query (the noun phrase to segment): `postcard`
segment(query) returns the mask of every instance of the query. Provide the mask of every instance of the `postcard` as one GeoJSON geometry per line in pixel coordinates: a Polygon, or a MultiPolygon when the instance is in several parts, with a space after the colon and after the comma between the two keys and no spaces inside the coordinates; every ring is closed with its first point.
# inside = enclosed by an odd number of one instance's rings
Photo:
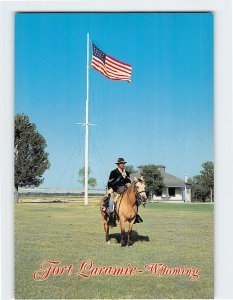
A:
{"type": "Polygon", "coordinates": [[[214,63],[214,13],[208,12],[110,12],[48,13],[31,12],[15,14],[15,243],[15,299],[91,299],[136,299],[179,299],[188,298],[209,299],[214,297],[214,63]]]}

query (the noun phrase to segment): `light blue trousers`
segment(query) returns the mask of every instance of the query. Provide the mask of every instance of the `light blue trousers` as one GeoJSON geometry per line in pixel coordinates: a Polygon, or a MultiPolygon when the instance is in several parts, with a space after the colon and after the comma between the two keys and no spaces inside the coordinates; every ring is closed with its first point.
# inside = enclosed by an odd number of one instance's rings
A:
{"type": "Polygon", "coordinates": [[[112,197],[110,197],[109,202],[109,209],[110,213],[113,212],[114,212],[114,201],[112,197]]]}

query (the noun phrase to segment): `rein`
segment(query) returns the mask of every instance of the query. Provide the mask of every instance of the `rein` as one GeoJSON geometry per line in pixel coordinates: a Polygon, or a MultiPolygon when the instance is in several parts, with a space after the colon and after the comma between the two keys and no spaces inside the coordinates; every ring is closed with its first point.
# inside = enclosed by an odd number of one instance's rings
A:
{"type": "Polygon", "coordinates": [[[136,197],[136,200],[138,204],[138,206],[142,204],[144,208],[146,204],[146,202],[144,202],[140,194],[143,193],[147,192],[144,190],[139,192],[137,189],[136,185],[135,184],[134,189],[136,197]]]}

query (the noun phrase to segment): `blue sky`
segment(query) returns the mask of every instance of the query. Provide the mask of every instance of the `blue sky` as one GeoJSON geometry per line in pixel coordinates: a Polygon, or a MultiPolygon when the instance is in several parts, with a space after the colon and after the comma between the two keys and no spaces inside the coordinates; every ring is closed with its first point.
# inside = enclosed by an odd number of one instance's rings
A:
{"type": "Polygon", "coordinates": [[[135,166],[152,163],[166,165],[166,171],[182,179],[186,173],[191,177],[199,173],[203,162],[209,160],[213,161],[214,151],[214,131],[213,44],[213,15],[209,13],[66,13],[59,14],[49,13],[21,13],[16,15],[15,30],[15,113],[25,113],[37,126],[38,130],[46,139],[51,167],[44,175],[45,180],[41,187],[62,188],[70,188],[81,187],[78,181],[78,171],[84,164],[84,128],[74,123],[84,121],[85,115],[86,81],[86,36],[88,32],[93,43],[104,52],[121,61],[132,64],[132,83],[109,80],[91,68],[90,73],[90,102],[89,121],[98,125],[90,128],[90,165],[93,177],[97,179],[98,187],[104,187],[110,171],[114,168],[117,157],[123,157],[128,163],[135,166]]]}

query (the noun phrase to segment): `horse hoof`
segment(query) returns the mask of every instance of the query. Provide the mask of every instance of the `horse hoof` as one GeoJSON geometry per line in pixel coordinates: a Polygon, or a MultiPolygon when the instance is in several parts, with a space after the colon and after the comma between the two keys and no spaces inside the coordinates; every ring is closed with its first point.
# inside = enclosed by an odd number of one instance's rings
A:
{"type": "Polygon", "coordinates": [[[108,241],[105,243],[110,245],[110,241],[108,241]]]}
{"type": "Polygon", "coordinates": [[[121,242],[121,247],[124,247],[128,244],[124,242],[122,244],[121,242]]]}
{"type": "Polygon", "coordinates": [[[132,246],[133,244],[132,240],[131,242],[128,242],[128,246],[132,246]]]}

